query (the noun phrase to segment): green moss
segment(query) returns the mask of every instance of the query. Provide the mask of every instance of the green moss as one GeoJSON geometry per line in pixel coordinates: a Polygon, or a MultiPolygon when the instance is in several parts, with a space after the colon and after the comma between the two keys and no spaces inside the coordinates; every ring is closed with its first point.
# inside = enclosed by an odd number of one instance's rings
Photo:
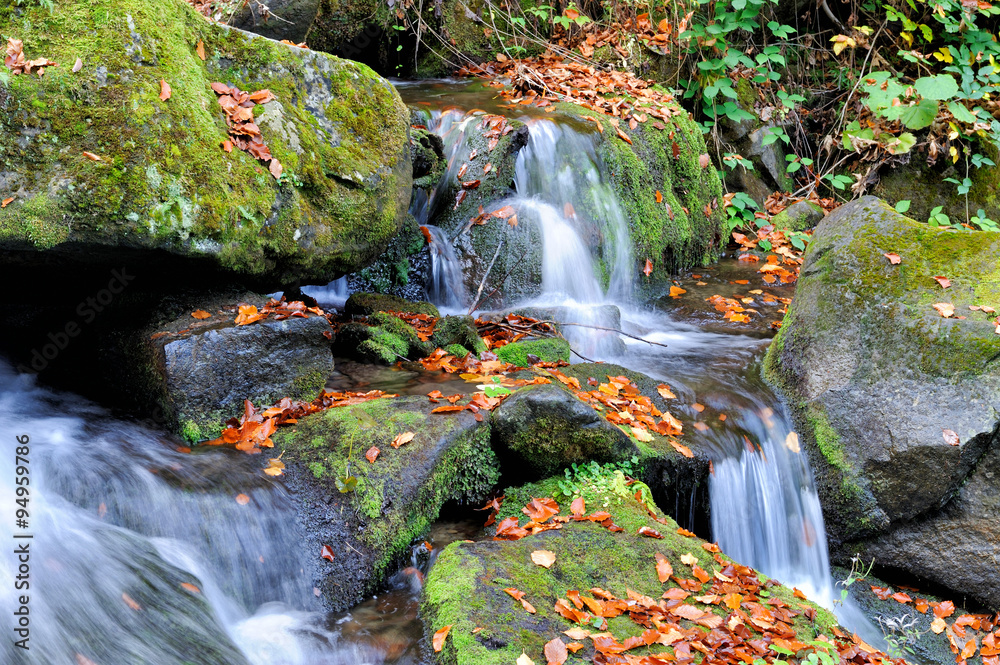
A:
{"type": "Polygon", "coordinates": [[[191,443],[197,443],[208,439],[202,433],[201,428],[196,422],[189,420],[183,423],[181,427],[181,436],[187,441],[191,443]]]}
{"type": "Polygon", "coordinates": [[[41,53],[62,64],[81,58],[85,68],[77,74],[68,66],[50,68],[44,77],[20,76],[13,78],[0,117],[0,151],[7,157],[6,169],[23,177],[30,195],[0,212],[0,242],[44,249],[63,241],[151,248],[212,258],[222,267],[246,274],[322,278],[354,269],[375,256],[398,229],[409,192],[410,176],[406,150],[408,115],[392,87],[364,66],[312,52],[305,52],[209,24],[181,0],[145,3],[134,0],[75,0],[60,3],[55,12],[30,7],[0,17],[0,31],[24,38],[26,53],[41,53]],[[220,80],[248,91],[269,87],[277,97],[258,120],[273,155],[303,183],[301,187],[277,183],[260,163],[242,151],[225,154],[218,146],[227,135],[222,113],[208,84],[220,80]],[[324,77],[331,83],[327,116],[307,106],[306,75],[324,77]],[[159,80],[168,81],[174,93],[165,103],[158,100],[159,80]],[[23,130],[32,132],[25,149],[15,142],[23,130]],[[208,57],[201,62],[193,47],[203,41],[208,57]],[[82,157],[85,150],[102,156],[99,162],[82,157]]]}
{"type": "Polygon", "coordinates": [[[425,314],[436,318],[441,315],[434,305],[426,301],[412,302],[395,296],[373,293],[352,293],[345,304],[345,314],[349,316],[369,316],[378,312],[403,312],[417,314],[425,314]]]}
{"type": "Polygon", "coordinates": [[[496,349],[495,352],[499,360],[512,364],[518,367],[530,367],[527,357],[529,354],[538,357],[541,362],[570,361],[570,347],[564,338],[546,338],[537,340],[515,342],[496,349]]]}
{"type": "Polygon", "coordinates": [[[328,376],[323,372],[317,370],[300,376],[296,377],[292,384],[292,399],[298,399],[310,401],[315,398],[325,386],[328,376]]]}
{"type": "MultiPolygon", "coordinates": [[[[571,625],[553,610],[556,599],[565,597],[568,589],[586,590],[597,586],[623,598],[629,590],[656,599],[675,582],[659,583],[656,572],[656,553],[668,557],[677,575],[690,568],[680,562],[680,555],[691,554],[702,568],[711,573],[722,568],[728,560],[722,555],[721,564],[694,539],[678,535],[676,524],[655,510],[652,516],[635,500],[588,485],[577,495],[584,499],[587,511],[607,510],[624,532],[613,533],[591,522],[569,522],[561,528],[511,542],[452,543],[442,552],[427,579],[421,611],[427,636],[447,624],[452,626],[443,651],[435,657],[437,663],[509,663],[523,652],[537,662],[542,656],[544,644],[571,625]],[[555,552],[555,565],[547,569],[531,563],[531,551],[545,549],[555,552]],[[538,612],[530,615],[502,589],[509,587],[519,589],[538,612]],[[653,528],[663,536],[661,540],[638,536],[640,527],[653,528]]],[[[791,626],[800,640],[811,640],[819,632],[827,633],[836,622],[831,614],[793,596],[793,590],[776,584],[761,592],[771,598],[778,598],[799,613],[791,626]],[[815,623],[803,615],[806,608],[816,612],[815,623]]],[[[534,497],[555,497],[565,515],[572,497],[559,494],[556,478],[506,490],[498,521],[510,516],[526,521],[520,509],[534,497]]],[[[619,641],[643,630],[625,616],[607,621],[609,629],[619,641]]],[[[729,610],[719,605],[705,605],[702,609],[726,616],[729,610]]],[[[589,659],[587,650],[580,655],[589,659]]],[[[641,649],[631,653],[641,656],[641,649]]]]}
{"type": "Polygon", "coordinates": [[[310,469],[317,479],[332,486],[334,478],[348,472],[357,479],[356,491],[343,496],[350,506],[367,523],[359,533],[360,542],[377,553],[372,580],[376,586],[414,539],[424,533],[447,501],[480,500],[498,481],[497,461],[489,445],[489,426],[485,423],[459,429],[455,418],[431,413],[425,397],[374,400],[358,405],[333,409],[309,417],[298,424],[294,437],[282,430],[273,437],[276,448],[282,450],[284,461],[310,469]],[[397,449],[391,446],[394,437],[405,432],[414,432],[413,440],[397,449]],[[379,447],[380,455],[374,464],[365,459],[365,452],[372,446],[379,447]]]}
{"type": "Polygon", "coordinates": [[[443,348],[446,352],[458,358],[464,358],[471,352],[463,346],[459,344],[451,344],[443,348]]]}

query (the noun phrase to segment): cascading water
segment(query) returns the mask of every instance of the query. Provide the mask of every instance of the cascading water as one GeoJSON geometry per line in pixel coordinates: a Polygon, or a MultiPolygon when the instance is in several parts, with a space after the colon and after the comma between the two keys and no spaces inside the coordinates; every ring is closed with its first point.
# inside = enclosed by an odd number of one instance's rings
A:
{"type": "Polygon", "coordinates": [[[308,286],[302,287],[302,292],[316,299],[321,305],[334,306],[340,307],[345,303],[350,294],[350,290],[347,277],[343,276],[335,280],[324,286],[308,286]]]}
{"type": "Polygon", "coordinates": [[[429,250],[431,258],[431,279],[427,289],[430,301],[445,311],[452,311],[464,314],[469,305],[465,290],[462,271],[453,246],[445,233],[434,225],[427,224],[424,226],[430,235],[429,250]]]}

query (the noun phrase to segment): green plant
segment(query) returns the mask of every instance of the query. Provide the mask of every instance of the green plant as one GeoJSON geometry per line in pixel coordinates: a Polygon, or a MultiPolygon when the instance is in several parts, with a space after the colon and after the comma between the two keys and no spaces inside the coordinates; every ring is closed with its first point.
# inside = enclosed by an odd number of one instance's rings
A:
{"type": "Polygon", "coordinates": [[[759,207],[755,200],[747,194],[743,192],[738,192],[731,195],[727,195],[727,201],[725,209],[727,213],[727,228],[726,232],[727,236],[737,229],[743,227],[750,228],[756,221],[755,212],[759,207]]]}
{"type": "Polygon", "coordinates": [[[564,478],[557,482],[560,492],[567,497],[579,496],[585,488],[600,493],[608,493],[616,483],[619,475],[622,482],[627,477],[633,477],[641,472],[638,456],[633,456],[628,460],[601,464],[593,460],[581,464],[573,463],[564,470],[564,478]]]}
{"type": "Polygon", "coordinates": [[[862,580],[869,575],[875,564],[874,558],[866,568],[859,555],[855,554],[851,560],[851,568],[847,578],[836,583],[836,585],[842,587],[839,599],[834,599],[834,604],[843,604],[846,600],[849,594],[849,589],[851,585],[858,581],[862,580]]]}

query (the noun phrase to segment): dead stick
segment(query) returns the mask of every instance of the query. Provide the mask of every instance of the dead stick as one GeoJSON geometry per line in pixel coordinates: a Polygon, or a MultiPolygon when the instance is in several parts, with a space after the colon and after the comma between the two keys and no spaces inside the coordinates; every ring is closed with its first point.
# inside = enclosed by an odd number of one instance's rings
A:
{"type": "Polygon", "coordinates": [[[481,281],[476,294],[476,299],[468,311],[469,316],[475,310],[475,306],[479,304],[481,295],[487,279],[490,274],[495,263],[498,257],[504,241],[501,237],[493,257],[481,281]]]}
{"type": "Polygon", "coordinates": [[[613,332],[644,342],[648,344],[660,346],[665,348],[669,348],[668,345],[648,340],[625,332],[619,329],[612,328],[580,323],[549,321],[541,321],[538,323],[545,323],[557,326],[562,325],[571,325],[606,331],[613,332]]]}

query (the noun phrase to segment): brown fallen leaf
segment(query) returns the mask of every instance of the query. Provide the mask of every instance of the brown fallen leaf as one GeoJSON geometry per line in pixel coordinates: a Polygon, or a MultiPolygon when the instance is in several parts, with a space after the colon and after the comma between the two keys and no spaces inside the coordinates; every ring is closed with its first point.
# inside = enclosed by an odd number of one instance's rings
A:
{"type": "Polygon", "coordinates": [[[5,208],[12,202],[16,199],[13,197],[8,197],[10,198],[3,199],[0,203],[0,209],[5,208]]]}
{"type": "Polygon", "coordinates": [[[321,549],[321,558],[325,559],[329,561],[334,561],[334,553],[332,549],[329,545],[323,545],[321,549]]]}
{"type": "Polygon", "coordinates": [[[196,47],[196,53],[202,61],[206,60],[206,55],[203,40],[198,40],[196,47]]]}
{"type": "Polygon", "coordinates": [[[404,432],[397,435],[393,440],[391,444],[393,448],[397,449],[408,442],[412,441],[415,436],[414,432],[404,432]]]}
{"type": "Polygon", "coordinates": [[[71,70],[74,73],[78,73],[83,67],[83,60],[78,57],[71,70]]]}
{"type": "Polygon", "coordinates": [[[201,593],[201,589],[193,584],[185,582],[180,583],[180,587],[192,593],[201,593]]]}
{"type": "Polygon", "coordinates": [[[662,203],[663,199],[663,197],[660,191],[656,189],[655,193],[655,197],[656,203],[662,203]]]}
{"type": "Polygon", "coordinates": [[[650,276],[653,271],[653,265],[651,260],[647,258],[645,264],[643,271],[647,278],[650,276]]]}
{"type": "Polygon", "coordinates": [[[683,294],[687,292],[686,290],[680,287],[676,286],[671,286],[669,292],[669,296],[672,298],[679,298],[683,294]]]}
{"type": "Polygon", "coordinates": [[[172,91],[170,86],[165,80],[161,79],[160,82],[160,91],[159,98],[161,101],[165,101],[171,97],[172,91]]]}
{"type": "Polygon", "coordinates": [[[97,162],[103,161],[101,157],[91,152],[85,151],[82,154],[88,159],[95,161],[99,161],[97,162]]]}
{"type": "Polygon", "coordinates": [[[557,637],[544,645],[544,654],[547,660],[547,665],[563,665],[568,657],[567,645],[559,638],[557,637]]]}
{"type": "Polygon", "coordinates": [[[960,441],[959,436],[953,430],[947,429],[942,429],[943,437],[945,441],[948,445],[955,446],[960,446],[960,441]]]}
{"type": "Polygon", "coordinates": [[[446,639],[452,626],[451,625],[447,625],[435,632],[432,639],[432,643],[434,652],[438,652],[442,651],[446,639]]]}
{"type": "Polygon", "coordinates": [[[225,153],[231,153],[233,148],[233,144],[231,140],[225,140],[220,144],[225,153]]]}
{"type": "Polygon", "coordinates": [[[699,155],[699,164],[703,169],[708,167],[711,163],[709,155],[706,153],[702,153],[704,154],[699,155]]]}
{"type": "Polygon", "coordinates": [[[675,399],[676,395],[671,391],[670,387],[665,384],[661,384],[657,386],[657,391],[660,396],[665,399],[675,399]]]}
{"type": "Polygon", "coordinates": [[[935,303],[933,306],[935,310],[937,310],[940,315],[945,318],[949,318],[953,316],[955,310],[954,306],[950,303],[935,303]]]}
{"type": "Polygon", "coordinates": [[[285,467],[284,463],[278,458],[271,458],[268,463],[268,465],[264,470],[264,474],[275,477],[283,475],[283,471],[285,467]]]}
{"type": "Polygon", "coordinates": [[[936,634],[940,634],[947,628],[947,624],[943,618],[937,617],[932,622],[930,626],[931,630],[936,634]]]}
{"type": "Polygon", "coordinates": [[[665,583],[673,573],[673,569],[668,559],[662,554],[658,552],[655,553],[656,563],[656,567],[658,578],[661,583],[665,583]]]}
{"type": "Polygon", "coordinates": [[[283,171],[283,168],[280,162],[276,158],[272,158],[269,165],[269,171],[275,179],[279,179],[283,171]]]}
{"type": "Polygon", "coordinates": [[[892,253],[884,253],[884,256],[889,260],[890,264],[895,265],[899,264],[901,262],[901,258],[898,254],[892,253]]]}
{"type": "Polygon", "coordinates": [[[249,503],[250,499],[248,495],[241,493],[235,496],[236,502],[240,505],[246,505],[249,503]]]}
{"type": "Polygon", "coordinates": [[[934,276],[933,279],[937,281],[941,286],[943,288],[948,288],[952,285],[950,281],[947,277],[941,276],[934,276]]]}
{"type": "Polygon", "coordinates": [[[130,596],[123,591],[122,596],[123,601],[134,611],[139,611],[142,609],[141,605],[137,602],[130,596]]]}
{"type": "Polygon", "coordinates": [[[638,529],[639,536],[640,535],[656,539],[662,539],[663,537],[659,532],[647,526],[643,526],[638,529]]]}
{"type": "Polygon", "coordinates": [[[550,568],[554,563],[556,559],[556,556],[554,552],[547,550],[535,550],[530,555],[532,562],[545,568],[550,568]]]}
{"type": "Polygon", "coordinates": [[[192,312],[191,316],[197,319],[201,320],[209,318],[212,316],[209,312],[199,309],[192,312]]]}
{"type": "Polygon", "coordinates": [[[380,450],[375,446],[371,446],[365,454],[366,460],[367,458],[370,463],[374,463],[380,454],[380,450]]]}

